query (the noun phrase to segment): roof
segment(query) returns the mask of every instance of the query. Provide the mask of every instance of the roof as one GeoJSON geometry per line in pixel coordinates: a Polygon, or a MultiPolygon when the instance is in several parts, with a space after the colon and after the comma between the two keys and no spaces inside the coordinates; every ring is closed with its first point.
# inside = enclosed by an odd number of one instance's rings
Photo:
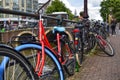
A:
{"type": "Polygon", "coordinates": [[[67,12],[54,12],[51,14],[67,14],[67,12]]]}

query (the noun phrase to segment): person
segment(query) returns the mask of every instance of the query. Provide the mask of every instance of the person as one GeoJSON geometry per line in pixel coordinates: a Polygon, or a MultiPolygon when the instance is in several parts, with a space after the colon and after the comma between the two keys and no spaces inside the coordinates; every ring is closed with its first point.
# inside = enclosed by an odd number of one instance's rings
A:
{"type": "Polygon", "coordinates": [[[82,10],[79,14],[79,18],[81,22],[84,18],[83,19],[84,12],[82,10]]]}
{"type": "Polygon", "coordinates": [[[111,27],[112,35],[115,35],[116,33],[115,28],[116,30],[116,20],[113,18],[111,22],[111,27]]]}
{"type": "Polygon", "coordinates": [[[120,31],[120,23],[118,23],[119,27],[118,27],[120,31]]]}
{"type": "Polygon", "coordinates": [[[107,31],[109,34],[109,26],[108,22],[106,23],[107,31]]]}

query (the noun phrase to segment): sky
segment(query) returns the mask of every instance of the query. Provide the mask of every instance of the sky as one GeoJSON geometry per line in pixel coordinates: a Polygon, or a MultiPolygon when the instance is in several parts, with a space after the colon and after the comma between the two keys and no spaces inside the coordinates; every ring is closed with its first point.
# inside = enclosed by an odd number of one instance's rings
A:
{"type": "MultiPolygon", "coordinates": [[[[88,11],[89,19],[103,20],[101,19],[103,18],[101,18],[99,10],[100,10],[100,2],[103,0],[88,0],[88,11]]],[[[78,16],[81,10],[82,12],[83,10],[84,4],[83,6],[84,2],[84,0],[59,0],[62,1],[65,5],[65,6],[71,10],[74,15],[76,9],[77,13],[78,16]]],[[[44,3],[45,2],[49,0],[37,0],[39,1],[44,3]]]]}
{"type": "Polygon", "coordinates": [[[38,0],[39,3],[44,3],[48,1],[49,0],[38,0]]]}
{"type": "MultiPolygon", "coordinates": [[[[103,18],[101,18],[99,10],[100,10],[100,2],[103,0],[88,0],[88,11],[89,19],[103,20],[101,19],[103,18]]],[[[78,16],[79,14],[80,13],[78,12],[83,11],[84,4],[83,6],[84,2],[84,0],[61,0],[66,6],[68,8],[72,11],[73,15],[76,9],[77,13],[78,16]]]]}

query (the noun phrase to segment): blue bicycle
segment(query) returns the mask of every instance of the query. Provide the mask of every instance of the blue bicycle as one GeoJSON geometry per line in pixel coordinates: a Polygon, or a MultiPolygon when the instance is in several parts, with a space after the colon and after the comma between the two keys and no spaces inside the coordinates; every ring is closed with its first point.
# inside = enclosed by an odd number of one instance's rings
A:
{"type": "Polygon", "coordinates": [[[6,45],[2,44],[0,44],[0,80],[37,80],[38,78],[37,74],[35,73],[33,68],[30,64],[25,57],[18,52],[12,48],[6,45]]]}
{"type": "MultiPolygon", "coordinates": [[[[41,66],[38,67],[36,71],[37,75],[38,73],[39,79],[40,80],[62,80],[66,79],[64,77],[62,66],[59,61],[55,54],[49,49],[48,49],[46,46],[44,50],[45,52],[45,59],[43,68],[40,67],[42,67],[42,64],[40,64],[41,66]],[[40,72],[41,70],[42,69],[42,73],[39,74],[39,70],[40,72]]],[[[38,66],[35,64],[35,61],[38,61],[36,60],[38,55],[40,55],[42,57],[41,50],[42,52],[42,46],[40,44],[34,43],[26,43],[28,44],[23,44],[19,46],[18,45],[15,49],[23,54],[24,52],[26,56],[28,52],[29,53],[27,57],[26,58],[31,62],[34,67],[38,66]]],[[[41,59],[43,59],[41,58],[40,61],[42,61],[41,59]]],[[[38,62],[40,63],[42,62],[38,62]]]]}

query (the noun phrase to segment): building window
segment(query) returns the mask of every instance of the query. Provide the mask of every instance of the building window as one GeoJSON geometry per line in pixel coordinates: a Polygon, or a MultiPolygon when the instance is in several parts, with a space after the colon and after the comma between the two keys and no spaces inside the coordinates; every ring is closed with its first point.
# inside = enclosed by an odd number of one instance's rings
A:
{"type": "Polygon", "coordinates": [[[26,11],[28,12],[32,12],[32,0],[27,0],[26,3],[26,11]]]}
{"type": "Polygon", "coordinates": [[[13,0],[13,10],[19,10],[19,7],[18,0],[13,0]]]}
{"type": "Polygon", "coordinates": [[[8,6],[9,6],[9,0],[5,0],[5,5],[8,6]]]}
{"type": "Polygon", "coordinates": [[[9,18],[9,14],[5,14],[5,18],[9,18]]]}
{"type": "Polygon", "coordinates": [[[0,13],[0,18],[3,18],[3,14],[0,13]]]}
{"type": "Polygon", "coordinates": [[[2,7],[2,1],[0,1],[0,7],[2,7]]]}
{"type": "Polygon", "coordinates": [[[21,10],[24,12],[24,9],[21,10]]]}
{"type": "Polygon", "coordinates": [[[22,0],[22,7],[24,7],[24,0],[22,0]]]}
{"type": "Polygon", "coordinates": [[[38,1],[33,1],[33,11],[36,11],[38,8],[38,1]]]}
{"type": "Polygon", "coordinates": [[[13,4],[18,4],[18,0],[13,0],[13,4]]]}

